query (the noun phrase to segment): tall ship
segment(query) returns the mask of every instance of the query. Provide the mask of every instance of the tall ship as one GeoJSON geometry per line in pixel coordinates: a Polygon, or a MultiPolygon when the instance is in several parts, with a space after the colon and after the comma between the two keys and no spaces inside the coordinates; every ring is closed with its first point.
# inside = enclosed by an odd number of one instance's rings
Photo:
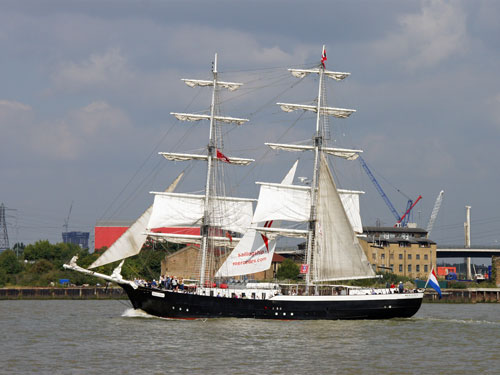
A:
{"type": "Polygon", "coordinates": [[[358,240],[358,234],[363,230],[360,225],[358,191],[338,189],[329,165],[328,158],[356,159],[361,150],[328,146],[328,117],[347,118],[356,110],[326,106],[325,86],[328,80],[340,81],[348,77],[350,73],[326,70],[326,51],[323,45],[321,61],[311,69],[287,69],[295,78],[302,79],[312,75],[317,77],[319,82],[317,95],[312,104],[277,103],[285,112],[310,111],[315,113],[315,123],[311,125],[312,140],[310,144],[265,143],[272,149],[293,152],[313,152],[312,176],[308,186],[293,184],[296,167],[296,162],[280,183],[258,182],[260,192],[254,209],[254,199],[225,196],[226,189],[223,183],[226,168],[250,164],[254,160],[224,155],[221,126],[246,124],[247,119],[222,116],[217,105],[219,91],[225,89],[234,91],[243,84],[219,80],[217,68],[217,54],[214,59],[211,80],[183,79],[188,86],[212,88],[210,114],[171,113],[180,121],[209,121],[209,136],[205,154],[159,153],[169,161],[199,160],[206,163],[205,194],[191,194],[174,192],[178,179],[164,192],[154,192],[154,203],[108,250],[87,269],[78,266],[76,257],[63,267],[114,282],[125,290],[134,308],[158,317],[183,319],[218,318],[224,317],[299,320],[330,319],[382,319],[413,316],[421,307],[423,291],[403,292],[393,288],[381,289],[365,288],[342,285],[348,281],[377,277],[358,240]],[[198,277],[191,287],[180,290],[162,285],[151,286],[124,279],[121,274],[122,261],[110,276],[90,269],[137,254],[147,238],[172,243],[195,244],[199,246],[198,277]],[[283,285],[273,282],[266,283],[248,282],[228,283],[232,278],[262,271],[270,268],[277,241],[283,237],[302,238],[305,244],[305,256],[300,268],[305,283],[293,285],[283,285]],[[157,233],[156,227],[199,227],[199,234],[157,233]],[[235,248],[224,257],[223,249],[235,248]]]}

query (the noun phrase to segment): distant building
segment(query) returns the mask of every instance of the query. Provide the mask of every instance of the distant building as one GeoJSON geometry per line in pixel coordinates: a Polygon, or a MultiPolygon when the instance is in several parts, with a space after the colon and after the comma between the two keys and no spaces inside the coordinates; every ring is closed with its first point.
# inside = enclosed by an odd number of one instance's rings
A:
{"type": "Polygon", "coordinates": [[[360,242],[368,259],[376,271],[389,271],[395,274],[415,278],[426,279],[428,276],[433,266],[436,266],[436,243],[427,238],[427,231],[421,228],[399,227],[363,227],[363,235],[360,242]]]}
{"type": "MultiPolygon", "coordinates": [[[[131,225],[135,222],[129,221],[116,221],[102,220],[97,222],[94,229],[95,249],[98,250],[104,247],[109,248],[131,225]]],[[[179,227],[177,228],[156,228],[152,231],[163,233],[174,233],[181,234],[200,235],[200,227],[187,228],[189,227],[179,227]]]]}
{"type": "Polygon", "coordinates": [[[100,250],[103,246],[109,248],[130,226],[134,222],[126,221],[98,221],[94,229],[94,236],[95,245],[94,243],[95,250],[100,250]]]}
{"type": "Polygon", "coordinates": [[[82,248],[88,249],[89,236],[89,232],[63,232],[62,234],[63,242],[65,243],[69,243],[78,245],[82,248]]]}

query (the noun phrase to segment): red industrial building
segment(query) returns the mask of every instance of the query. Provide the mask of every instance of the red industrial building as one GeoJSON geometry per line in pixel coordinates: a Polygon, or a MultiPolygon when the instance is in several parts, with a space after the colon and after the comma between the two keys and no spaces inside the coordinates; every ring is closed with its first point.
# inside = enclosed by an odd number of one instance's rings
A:
{"type": "MultiPolygon", "coordinates": [[[[98,250],[104,247],[109,248],[134,222],[114,221],[99,221],[95,227],[95,249],[98,250]]],[[[155,232],[168,233],[188,234],[193,235],[200,235],[200,227],[190,228],[189,227],[183,228],[177,228],[160,228],[154,229],[155,232]]]]}

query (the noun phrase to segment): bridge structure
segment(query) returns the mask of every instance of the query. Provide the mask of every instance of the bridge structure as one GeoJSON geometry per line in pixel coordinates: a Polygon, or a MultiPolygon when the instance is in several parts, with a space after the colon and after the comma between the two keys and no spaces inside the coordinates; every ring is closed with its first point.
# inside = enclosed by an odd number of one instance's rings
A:
{"type": "Polygon", "coordinates": [[[464,246],[438,245],[436,251],[436,257],[439,258],[455,258],[453,257],[462,258],[468,257],[475,258],[490,258],[493,256],[500,256],[500,247],[491,246],[480,246],[468,248],[464,246]]]}

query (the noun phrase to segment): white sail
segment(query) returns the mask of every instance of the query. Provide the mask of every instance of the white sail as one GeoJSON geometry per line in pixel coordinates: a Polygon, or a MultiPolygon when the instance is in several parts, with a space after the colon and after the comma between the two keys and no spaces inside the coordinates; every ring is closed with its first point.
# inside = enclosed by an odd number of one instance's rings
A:
{"type": "MultiPolygon", "coordinates": [[[[153,211],[149,219],[148,228],[174,227],[185,226],[200,226],[204,215],[204,202],[205,196],[201,195],[187,194],[151,192],[155,195],[153,207],[153,211]]],[[[250,199],[223,197],[212,197],[211,202],[212,206],[211,225],[219,227],[228,230],[242,233],[248,228],[251,222],[253,209],[252,204],[255,200],[250,199]]]]}
{"type": "Polygon", "coordinates": [[[229,277],[250,274],[266,270],[270,268],[276,244],[275,240],[269,240],[254,229],[249,229],[216,273],[214,277],[229,277]]]}
{"type": "MultiPolygon", "coordinates": [[[[353,113],[357,111],[353,109],[338,108],[332,107],[320,107],[320,111],[322,115],[328,115],[333,116],[339,118],[345,118],[349,117],[353,113]]],[[[317,112],[318,109],[317,106],[311,105],[298,104],[284,103],[277,103],[283,111],[287,112],[291,112],[300,109],[308,111],[317,112]]]]}
{"type": "Polygon", "coordinates": [[[313,278],[315,282],[334,280],[341,280],[374,277],[375,274],[354,232],[343,206],[325,158],[321,155],[319,179],[315,246],[313,256],[313,278]]]}
{"type": "Polygon", "coordinates": [[[364,194],[364,192],[360,191],[355,191],[338,189],[342,204],[351,224],[354,231],[358,233],[362,233],[363,231],[362,223],[360,213],[359,195],[364,194]]]}
{"type": "MultiPolygon", "coordinates": [[[[144,233],[152,211],[152,206],[150,206],[108,249],[95,261],[90,265],[90,269],[111,263],[135,255],[139,253],[147,237],[144,233]]],[[[166,192],[173,192],[184,173],[182,172],[166,190],[166,192]]]]}
{"type": "Polygon", "coordinates": [[[259,222],[273,220],[282,220],[296,222],[304,222],[309,220],[310,214],[310,188],[305,186],[289,185],[258,182],[261,186],[257,205],[252,222],[256,223],[259,222]]]}
{"type": "MultiPolygon", "coordinates": [[[[333,156],[340,157],[349,160],[354,160],[358,158],[358,154],[364,152],[361,150],[354,149],[336,148],[322,147],[322,151],[333,156]]],[[[282,144],[274,143],[265,143],[266,145],[275,150],[281,150],[293,152],[308,151],[313,151],[315,146],[309,145],[282,144]]]]}
{"type": "MultiPolygon", "coordinates": [[[[238,244],[225,261],[216,273],[215,277],[227,277],[251,274],[267,270],[270,268],[276,245],[276,241],[268,234],[257,231],[253,226],[244,235],[238,244]]],[[[282,181],[282,184],[291,185],[293,182],[298,162],[297,160],[282,181]]],[[[269,230],[272,224],[272,222],[267,222],[263,225],[269,230]]]]}

